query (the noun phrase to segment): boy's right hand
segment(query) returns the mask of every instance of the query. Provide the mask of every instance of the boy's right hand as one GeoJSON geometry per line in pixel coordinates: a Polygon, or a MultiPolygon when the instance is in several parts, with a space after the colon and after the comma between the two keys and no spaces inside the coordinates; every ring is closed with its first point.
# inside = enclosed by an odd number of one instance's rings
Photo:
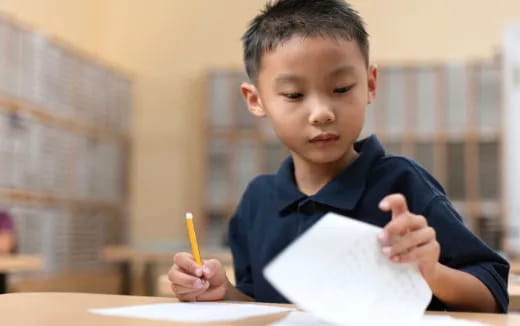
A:
{"type": "Polygon", "coordinates": [[[171,283],[172,290],[180,301],[215,301],[224,299],[227,289],[229,283],[226,276],[225,271],[221,264],[218,260],[212,259],[203,261],[203,267],[196,264],[192,255],[186,252],[177,253],[174,257],[174,263],[168,273],[168,277],[171,283]]]}

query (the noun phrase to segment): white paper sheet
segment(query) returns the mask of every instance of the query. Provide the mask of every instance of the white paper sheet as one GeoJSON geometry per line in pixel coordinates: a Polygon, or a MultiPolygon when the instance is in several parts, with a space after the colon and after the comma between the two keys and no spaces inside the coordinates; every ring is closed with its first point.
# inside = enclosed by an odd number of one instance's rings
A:
{"type": "Polygon", "coordinates": [[[307,312],[298,311],[294,311],[290,313],[289,312],[288,316],[276,322],[269,324],[269,326],[334,326],[338,324],[330,323],[319,319],[313,315],[307,312]]]}
{"type": "Polygon", "coordinates": [[[414,265],[406,264],[396,264],[391,262],[383,255],[377,238],[381,228],[335,214],[329,213],[273,260],[264,270],[264,274],[274,287],[295,304],[325,321],[347,325],[365,325],[369,320],[379,325],[412,325],[420,320],[431,298],[431,290],[414,265]]]}
{"type": "Polygon", "coordinates": [[[120,307],[116,308],[90,309],[90,313],[112,316],[126,317],[168,321],[187,322],[217,322],[238,320],[252,317],[279,313],[292,310],[294,309],[254,304],[242,304],[211,302],[197,302],[195,303],[165,303],[120,307]]]}
{"type": "Polygon", "coordinates": [[[458,318],[454,318],[449,316],[425,315],[423,317],[418,325],[421,326],[483,326],[488,325],[479,322],[462,319],[458,318]]]}
{"type": "MultiPolygon", "coordinates": [[[[331,326],[338,325],[322,321],[308,312],[294,311],[289,314],[288,316],[281,320],[269,325],[271,326],[331,326]]],[[[448,316],[425,315],[413,326],[484,326],[483,323],[456,318],[448,316]]],[[[380,324],[368,322],[363,324],[363,326],[380,326],[380,324]]]]}

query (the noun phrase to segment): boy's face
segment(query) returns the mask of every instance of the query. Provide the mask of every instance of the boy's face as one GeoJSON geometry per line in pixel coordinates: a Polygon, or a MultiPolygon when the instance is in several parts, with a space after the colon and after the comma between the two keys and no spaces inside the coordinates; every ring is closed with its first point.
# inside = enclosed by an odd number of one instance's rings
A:
{"type": "Polygon", "coordinates": [[[338,40],[322,37],[294,37],[263,55],[257,85],[244,83],[241,88],[251,113],[259,117],[267,116],[271,121],[275,131],[281,140],[289,149],[294,158],[316,164],[336,162],[347,158],[352,152],[352,147],[363,127],[366,107],[374,98],[376,89],[377,69],[373,67],[367,68],[362,54],[356,41],[338,40]]]}

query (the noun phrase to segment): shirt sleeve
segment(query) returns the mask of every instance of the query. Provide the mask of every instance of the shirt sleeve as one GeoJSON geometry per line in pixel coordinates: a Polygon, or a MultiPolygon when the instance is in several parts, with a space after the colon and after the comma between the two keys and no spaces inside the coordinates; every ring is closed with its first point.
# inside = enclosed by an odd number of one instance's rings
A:
{"type": "Polygon", "coordinates": [[[240,215],[240,207],[236,214],[231,219],[229,225],[228,239],[233,258],[234,269],[237,289],[251,297],[255,297],[254,292],[253,281],[250,258],[249,255],[249,249],[247,238],[246,227],[244,222],[240,215]]]}
{"type": "Polygon", "coordinates": [[[13,229],[13,224],[11,216],[6,212],[2,211],[0,211],[0,231],[12,231],[13,229]]]}
{"type": "MultiPolygon", "coordinates": [[[[464,225],[462,219],[452,206],[445,196],[438,196],[431,201],[429,206],[425,210],[424,215],[428,220],[429,225],[436,229],[437,239],[441,248],[440,263],[455,269],[469,273],[479,279],[491,292],[495,299],[500,312],[507,312],[509,301],[507,289],[507,283],[509,272],[509,266],[508,262],[490,248],[481,240],[469,231],[464,225]]],[[[436,297],[433,301],[440,302],[436,297]]]]}

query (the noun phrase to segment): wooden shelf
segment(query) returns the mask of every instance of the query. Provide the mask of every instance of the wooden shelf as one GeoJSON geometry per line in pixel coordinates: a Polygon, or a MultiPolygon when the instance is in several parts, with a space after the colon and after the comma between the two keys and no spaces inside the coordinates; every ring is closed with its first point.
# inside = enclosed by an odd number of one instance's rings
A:
{"type": "Polygon", "coordinates": [[[128,160],[131,150],[130,122],[132,101],[132,80],[128,74],[95,56],[45,34],[12,17],[0,13],[0,43],[6,46],[0,47],[0,159],[0,203],[12,214],[17,233],[19,253],[39,253],[46,260],[45,273],[55,273],[65,268],[82,269],[88,266],[103,266],[99,256],[100,247],[108,243],[118,243],[124,241],[127,232],[128,160]]]}
{"type": "Polygon", "coordinates": [[[75,207],[86,207],[99,209],[114,210],[119,211],[124,209],[125,205],[122,203],[112,202],[104,200],[81,198],[75,198],[62,196],[50,193],[41,193],[29,191],[2,189],[0,187],[0,198],[29,203],[43,204],[56,205],[60,204],[67,205],[71,205],[75,207]]]}
{"type": "Polygon", "coordinates": [[[40,31],[37,26],[21,20],[14,16],[0,11],[0,19],[1,19],[17,26],[21,29],[34,33],[38,33],[54,44],[63,48],[81,58],[90,62],[93,62],[102,66],[106,69],[124,76],[126,78],[131,79],[135,77],[135,73],[126,68],[105,59],[85,49],[82,49],[59,37],[51,34],[40,31]]]}
{"type": "MultiPolygon", "coordinates": [[[[367,110],[365,127],[362,137],[374,134],[380,139],[388,153],[405,156],[415,160],[425,167],[444,188],[469,227],[482,228],[479,224],[483,218],[493,226],[486,230],[480,230],[480,234],[492,239],[495,231],[495,225],[504,226],[502,202],[500,191],[504,177],[501,173],[503,137],[501,102],[500,98],[501,77],[501,63],[486,61],[460,62],[416,63],[412,62],[381,65],[379,78],[380,90],[376,99],[367,110]],[[487,198],[498,197],[495,201],[487,198]]],[[[260,164],[264,161],[270,163],[279,159],[266,161],[266,156],[272,157],[280,153],[269,147],[278,142],[265,120],[253,123],[242,115],[244,108],[243,101],[238,100],[235,88],[243,74],[242,70],[230,69],[208,75],[209,88],[206,126],[207,160],[206,175],[211,191],[221,191],[217,196],[212,192],[205,193],[211,203],[205,207],[206,217],[218,216],[223,212],[233,212],[244,184],[260,173],[273,172],[274,164],[260,164]],[[222,149],[223,155],[213,155],[215,148],[222,149]],[[246,155],[250,155],[249,161],[242,158],[246,155]],[[241,138],[247,142],[239,143],[241,138]]],[[[208,232],[216,233],[221,231],[206,223],[208,232]]]]}
{"type": "Polygon", "coordinates": [[[9,272],[32,271],[39,270],[43,269],[44,264],[43,260],[40,256],[36,255],[0,255],[0,272],[9,272]]]}
{"type": "Polygon", "coordinates": [[[214,205],[207,208],[211,211],[211,212],[219,214],[232,214],[236,207],[235,208],[235,203],[232,201],[230,201],[226,203],[222,203],[218,205],[214,205]]]}
{"type": "Polygon", "coordinates": [[[53,125],[76,133],[85,134],[100,139],[106,139],[125,143],[129,143],[129,135],[124,133],[118,132],[108,129],[78,122],[71,119],[64,118],[53,115],[43,108],[36,106],[15,98],[0,91],[0,108],[3,108],[9,112],[14,112],[27,113],[32,117],[45,124],[53,125]]]}
{"type": "Polygon", "coordinates": [[[469,140],[475,140],[479,142],[486,142],[499,141],[502,135],[498,132],[480,132],[471,130],[458,133],[442,131],[438,131],[433,133],[424,133],[412,131],[407,131],[402,134],[393,134],[382,131],[377,131],[377,135],[381,140],[389,142],[397,142],[410,141],[414,143],[435,142],[441,141],[444,142],[463,142],[469,140]]]}
{"type": "MultiPolygon", "coordinates": [[[[413,131],[408,131],[399,134],[382,131],[377,131],[377,136],[382,140],[390,142],[397,142],[410,141],[415,143],[445,141],[446,142],[463,142],[467,140],[475,140],[479,142],[488,142],[499,141],[501,138],[501,133],[497,131],[480,131],[471,130],[455,133],[456,132],[439,131],[432,133],[425,133],[413,131]]],[[[221,139],[224,140],[233,140],[245,138],[252,138],[259,141],[265,142],[269,142],[270,138],[265,135],[259,130],[235,129],[231,130],[219,130],[218,129],[210,131],[210,137],[217,141],[221,139]]],[[[367,137],[370,133],[365,133],[367,137]]],[[[274,138],[273,142],[278,140],[274,138]]]]}
{"type": "Polygon", "coordinates": [[[261,132],[257,130],[245,129],[224,130],[220,130],[216,129],[211,131],[211,136],[216,140],[220,139],[231,140],[246,138],[254,138],[252,139],[262,140],[263,136],[261,132]]]}

